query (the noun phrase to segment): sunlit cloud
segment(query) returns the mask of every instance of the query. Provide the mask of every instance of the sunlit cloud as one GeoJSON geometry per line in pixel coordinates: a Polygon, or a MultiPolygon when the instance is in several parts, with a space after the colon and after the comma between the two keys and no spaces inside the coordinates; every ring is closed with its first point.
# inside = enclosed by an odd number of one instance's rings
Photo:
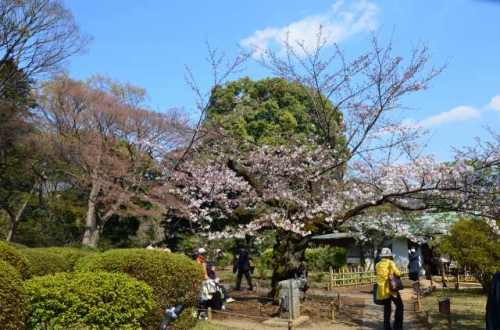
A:
{"type": "Polygon", "coordinates": [[[265,53],[266,50],[273,48],[283,52],[287,42],[299,55],[304,53],[304,49],[308,51],[314,49],[317,42],[318,32],[321,28],[321,36],[325,45],[332,45],[342,41],[353,35],[364,32],[370,31],[375,29],[377,25],[377,16],[379,9],[375,4],[367,0],[359,0],[348,4],[340,0],[331,6],[326,12],[304,18],[281,27],[267,27],[263,29],[255,31],[252,35],[242,40],[240,45],[254,51],[254,55],[258,57],[265,53]]]}

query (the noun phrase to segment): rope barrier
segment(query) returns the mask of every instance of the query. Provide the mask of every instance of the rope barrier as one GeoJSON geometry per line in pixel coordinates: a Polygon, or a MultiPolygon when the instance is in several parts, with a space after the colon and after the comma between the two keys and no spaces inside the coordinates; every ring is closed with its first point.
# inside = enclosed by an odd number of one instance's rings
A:
{"type": "Polygon", "coordinates": [[[231,312],[219,310],[207,309],[198,309],[198,311],[203,311],[209,313],[214,313],[228,315],[237,316],[241,317],[257,319],[262,320],[266,320],[270,317],[265,316],[261,316],[249,315],[241,313],[231,312]]]}

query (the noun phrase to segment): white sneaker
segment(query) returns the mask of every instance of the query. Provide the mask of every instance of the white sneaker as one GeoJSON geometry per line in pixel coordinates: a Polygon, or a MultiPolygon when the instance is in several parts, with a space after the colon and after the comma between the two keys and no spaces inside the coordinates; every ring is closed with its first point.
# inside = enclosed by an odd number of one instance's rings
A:
{"type": "Polygon", "coordinates": [[[235,302],[236,300],[230,297],[230,298],[227,299],[226,302],[227,303],[235,302]]]}

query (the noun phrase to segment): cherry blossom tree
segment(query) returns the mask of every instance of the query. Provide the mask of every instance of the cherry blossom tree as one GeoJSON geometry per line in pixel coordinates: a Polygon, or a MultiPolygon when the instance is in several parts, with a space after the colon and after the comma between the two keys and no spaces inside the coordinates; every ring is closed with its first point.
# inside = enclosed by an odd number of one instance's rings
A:
{"type": "Polygon", "coordinates": [[[418,127],[403,124],[398,118],[404,96],[424,90],[441,69],[427,69],[429,59],[428,50],[424,47],[414,50],[408,61],[394,55],[391,44],[381,47],[375,38],[370,51],[349,62],[337,47],[331,56],[324,55],[328,50],[320,31],[315,49],[311,50],[299,43],[293,46],[286,42],[286,56],[267,51],[261,61],[275,75],[304,87],[310,100],[307,112],[318,131],[309,135],[306,140],[290,136],[286,144],[277,145],[256,143],[234,135],[225,127],[207,119],[204,126],[211,131],[195,146],[193,155],[182,164],[182,171],[172,176],[174,187],[171,191],[184,201],[183,213],[192,225],[201,230],[208,231],[212,237],[240,235],[271,229],[277,230],[272,285],[295,274],[304,256],[305,249],[312,235],[336,229],[348,222],[355,222],[367,216],[372,208],[387,206],[397,211],[384,215],[389,220],[400,216],[402,212],[440,212],[446,210],[472,213],[493,219],[498,216],[498,170],[500,151],[498,135],[491,142],[457,153],[457,158],[452,163],[440,163],[430,156],[423,155],[417,143],[422,133],[418,127]],[[333,114],[330,103],[336,111],[342,113],[343,122],[330,121],[333,114]]]}

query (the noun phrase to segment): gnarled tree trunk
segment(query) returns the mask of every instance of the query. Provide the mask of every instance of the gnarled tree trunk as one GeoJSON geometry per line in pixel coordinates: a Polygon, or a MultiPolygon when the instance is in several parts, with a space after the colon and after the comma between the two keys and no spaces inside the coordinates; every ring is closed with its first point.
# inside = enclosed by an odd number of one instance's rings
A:
{"type": "Polygon", "coordinates": [[[305,251],[309,243],[310,237],[304,237],[295,233],[282,230],[278,230],[275,245],[273,249],[273,257],[272,264],[273,270],[270,296],[275,297],[277,287],[279,282],[288,279],[293,278],[300,273],[299,272],[302,263],[305,262],[305,251]]]}
{"type": "Polygon", "coordinates": [[[96,248],[99,241],[100,234],[100,230],[98,225],[96,211],[97,197],[100,190],[100,186],[97,180],[93,181],[91,189],[88,200],[88,206],[87,210],[85,226],[85,230],[82,241],[82,246],[96,248]]]}

